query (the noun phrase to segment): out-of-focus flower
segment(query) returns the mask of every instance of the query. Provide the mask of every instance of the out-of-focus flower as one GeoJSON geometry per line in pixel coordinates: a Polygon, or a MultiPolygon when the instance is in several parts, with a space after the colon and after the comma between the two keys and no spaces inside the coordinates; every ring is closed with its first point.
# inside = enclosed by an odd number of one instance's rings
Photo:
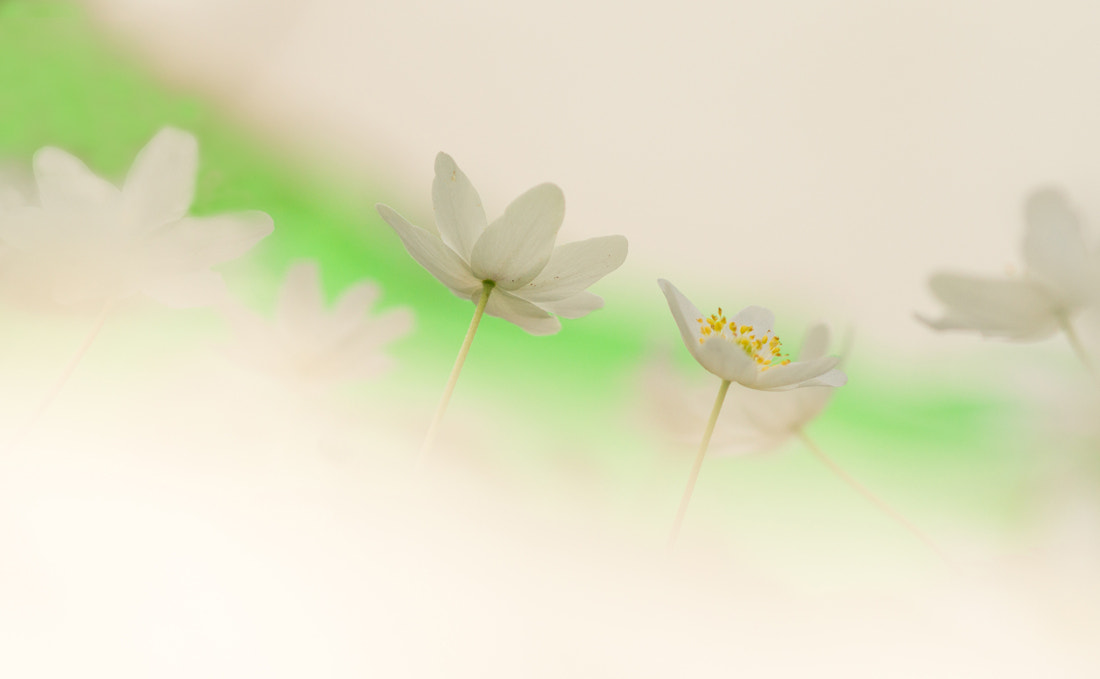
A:
{"type": "Polygon", "coordinates": [[[1077,215],[1062,193],[1053,189],[1043,189],[1031,194],[1025,205],[1026,225],[1022,254],[1027,268],[1021,276],[1012,278],[987,278],[951,273],[938,273],[929,280],[932,292],[946,307],[944,315],[935,321],[918,315],[920,320],[936,330],[974,330],[985,336],[1021,340],[1035,340],[1047,337],[1064,328],[1076,314],[1100,301],[1100,252],[1089,252],[1077,215]]]}
{"type": "Polygon", "coordinates": [[[140,292],[171,306],[198,306],[225,299],[224,280],[209,267],[242,255],[273,230],[271,217],[258,211],[198,218],[186,216],[193,198],[198,161],[197,142],[193,135],[177,129],[165,127],[139,152],[121,188],[95,175],[79,159],[57,148],[46,147],[36,152],[33,163],[39,203],[10,209],[0,221],[0,238],[12,248],[12,258],[28,281],[46,286],[61,304],[114,300],[140,292]]]}
{"type": "Polygon", "coordinates": [[[840,358],[828,356],[818,356],[794,363],[783,354],[780,340],[772,331],[774,316],[769,310],[755,306],[746,307],[729,321],[721,312],[706,318],[671,282],[662,279],[657,281],[665,295],[684,342],[692,356],[707,370],[724,380],[758,390],[781,390],[812,386],[841,386],[846,383],[846,376],[836,366],[840,358]]]}
{"type": "Polygon", "coordinates": [[[235,331],[235,340],[229,351],[240,360],[301,386],[321,387],[342,380],[367,379],[377,376],[391,365],[391,359],[383,354],[383,346],[411,332],[413,322],[412,312],[405,308],[394,309],[373,317],[367,315],[381,293],[372,282],[360,282],[345,290],[330,309],[326,308],[318,267],[313,261],[294,264],[280,290],[274,319],[270,321],[251,311],[240,307],[228,307],[224,312],[235,331]]]}
{"type": "Polygon", "coordinates": [[[579,318],[603,306],[603,299],[585,289],[623,264],[628,250],[626,238],[618,235],[598,237],[554,247],[556,236],[564,217],[564,197],[560,188],[548,183],[533,187],[510,204],[501,217],[488,225],[479,195],[451,157],[441,152],[436,159],[432,194],[436,226],[430,230],[414,226],[387,205],[376,205],[380,214],[397,233],[411,256],[458,296],[477,302],[487,281],[495,282],[484,312],[508,320],[534,335],[554,334],[562,327],[556,317],[579,318]]]}
{"type": "MultiPolygon", "coordinates": [[[[767,391],[738,387],[729,390],[709,445],[709,450],[717,454],[740,454],[769,451],[779,447],[822,412],[832,397],[835,386],[808,386],[803,388],[777,391],[767,391]]],[[[644,378],[652,417],[671,438],[680,443],[697,445],[699,433],[704,428],[714,397],[713,384],[701,385],[688,382],[668,365],[654,365],[644,378]]],[[[798,356],[801,361],[817,360],[826,356],[830,341],[829,328],[818,323],[808,329],[798,356]]]]}

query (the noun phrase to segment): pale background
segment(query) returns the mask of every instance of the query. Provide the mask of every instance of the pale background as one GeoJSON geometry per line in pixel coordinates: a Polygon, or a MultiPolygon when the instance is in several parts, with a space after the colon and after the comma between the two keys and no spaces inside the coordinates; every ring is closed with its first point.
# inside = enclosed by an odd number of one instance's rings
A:
{"type": "Polygon", "coordinates": [[[857,326],[862,337],[915,350],[967,345],[930,334],[913,320],[913,311],[937,311],[924,283],[933,269],[952,268],[1000,274],[1018,262],[1022,199],[1037,184],[1062,184],[1089,218],[1100,211],[1100,102],[1093,77],[1100,58],[1100,6],[1090,2],[1035,3],[990,1],[770,3],[725,0],[684,5],[578,0],[551,3],[287,1],[237,0],[93,0],[101,20],[179,81],[218,97],[245,118],[270,126],[273,136],[393,187],[394,202],[426,215],[434,154],[444,149],[456,158],[482,192],[490,217],[527,186],[550,180],[562,185],[569,203],[564,238],[624,232],[633,252],[622,274],[644,283],[659,275],[680,282],[707,306],[777,305],[795,299],[805,314],[857,326]]]}
{"type": "MultiPolygon", "coordinates": [[[[904,448],[904,434],[833,430],[834,453],[932,533],[961,564],[955,573],[820,468],[799,448],[768,457],[708,460],[686,534],[671,557],[660,546],[687,471],[686,458],[652,465],[652,492],[622,517],[609,490],[647,472],[579,466],[571,476],[525,477],[490,455],[448,467],[446,443],[438,466],[414,475],[407,470],[443,376],[422,386],[429,406],[393,417],[340,401],[299,399],[217,361],[165,311],[143,325],[111,324],[23,452],[0,467],[0,668],[15,676],[732,676],[1095,677],[1100,547],[1095,487],[1056,447],[1091,455],[1088,398],[1042,377],[1046,366],[1013,365],[1007,358],[1068,351],[1062,343],[996,349],[977,388],[995,392],[1009,378],[1073,422],[1062,438],[1010,427],[978,442],[962,473],[904,448]],[[1065,470],[1016,486],[1019,449],[1031,446],[1037,459],[1065,470]],[[1008,496],[1009,517],[951,514],[958,501],[1008,496]]],[[[605,284],[658,295],[653,277],[672,278],[702,306],[758,303],[855,325],[868,355],[921,378],[938,378],[920,353],[986,351],[978,338],[932,334],[912,320],[914,310],[934,311],[924,281],[939,266],[998,273],[1018,260],[1021,199],[1037,183],[1060,182],[1090,217],[1100,212],[1096,81],[1100,11],[1091,4],[921,3],[698,3],[676,10],[636,3],[416,3],[98,0],[87,4],[124,47],[183,90],[211,98],[307,163],[378,191],[412,217],[428,218],[433,156],[441,149],[453,154],[481,191],[491,216],[522,190],[547,179],[563,186],[569,207],[562,240],[626,233],[633,255],[605,284]]],[[[452,430],[523,457],[541,437],[595,450],[617,437],[615,421],[599,440],[569,439],[569,422],[542,421],[524,399],[474,398],[468,389],[451,406],[452,430]]],[[[36,331],[53,339],[39,347],[16,331],[3,354],[7,419],[18,423],[87,325],[78,318],[36,331]]],[[[934,427],[935,412],[893,413],[889,422],[934,427]]]]}

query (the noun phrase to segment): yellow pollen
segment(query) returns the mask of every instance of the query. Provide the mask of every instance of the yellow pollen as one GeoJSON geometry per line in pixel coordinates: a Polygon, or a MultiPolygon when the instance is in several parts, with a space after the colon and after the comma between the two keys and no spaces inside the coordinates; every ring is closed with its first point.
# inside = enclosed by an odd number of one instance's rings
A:
{"type": "Polygon", "coordinates": [[[699,343],[703,344],[716,335],[740,347],[753,361],[760,371],[764,371],[776,365],[786,365],[792,363],[783,353],[780,338],[766,329],[759,336],[755,334],[754,326],[745,324],[738,326],[736,321],[730,321],[725,317],[723,309],[719,307],[717,313],[696,320],[700,327],[699,343]]]}

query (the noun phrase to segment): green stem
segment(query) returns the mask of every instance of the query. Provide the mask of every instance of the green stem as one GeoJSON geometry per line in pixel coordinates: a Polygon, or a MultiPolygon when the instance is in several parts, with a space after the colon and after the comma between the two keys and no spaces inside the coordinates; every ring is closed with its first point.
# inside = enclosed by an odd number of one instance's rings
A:
{"type": "Polygon", "coordinates": [[[690,475],[687,486],[681,500],[668,543],[670,550],[674,545],[677,538],[701,468],[710,441],[721,409],[731,382],[723,379],[717,395],[693,466],[690,475]]]}
{"type": "Polygon", "coordinates": [[[901,514],[853,478],[821,450],[800,428],[796,433],[812,454],[835,474],[852,488],[911,533],[942,559],[948,565],[954,567],[951,559],[923,532],[901,514]]]}
{"type": "Polygon", "coordinates": [[[455,387],[491,293],[495,285],[495,281],[484,281],[482,291],[476,306],[474,314],[453,367],[447,384],[420,451],[419,464],[423,464],[424,459],[432,448],[440,424],[455,387]]]}
{"type": "Polygon", "coordinates": [[[1100,373],[1098,373],[1096,366],[1092,359],[1089,355],[1076,332],[1073,325],[1067,316],[1061,315],[1059,319],[1061,327],[1066,336],[1068,341],[1078,357],[1095,379],[1100,380],[1100,373]]]}

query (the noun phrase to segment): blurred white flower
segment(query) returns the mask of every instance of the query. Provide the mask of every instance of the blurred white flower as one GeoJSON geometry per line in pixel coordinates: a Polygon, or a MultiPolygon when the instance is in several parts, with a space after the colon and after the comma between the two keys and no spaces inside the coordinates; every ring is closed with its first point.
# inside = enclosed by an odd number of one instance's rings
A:
{"type": "Polygon", "coordinates": [[[726,381],[759,390],[779,390],[813,386],[841,386],[846,383],[846,375],[835,367],[840,358],[828,356],[818,356],[793,363],[784,356],[779,338],[772,331],[774,316],[769,310],[755,306],[746,307],[729,322],[722,312],[706,317],[670,282],[661,278],[658,282],[665,295],[684,342],[693,357],[708,371],[726,381]]]}
{"type": "MultiPolygon", "coordinates": [[[[825,409],[835,390],[834,386],[808,386],[803,388],[777,391],[764,391],[742,387],[729,390],[709,445],[709,450],[717,454],[740,454],[770,451],[779,447],[819,415],[825,409]]],[[[714,398],[713,384],[703,385],[688,381],[667,364],[653,366],[644,378],[651,412],[649,418],[680,444],[697,443],[699,431],[703,430],[714,398]]],[[[812,361],[825,357],[830,343],[830,331],[823,323],[808,328],[798,357],[802,361],[812,361]]]]}
{"type": "Polygon", "coordinates": [[[451,157],[441,152],[436,159],[432,194],[437,228],[429,230],[414,226],[385,204],[376,205],[381,216],[394,228],[411,256],[458,296],[477,302],[487,281],[495,282],[484,312],[508,320],[534,335],[555,334],[562,326],[554,315],[577,319],[603,306],[603,299],[585,289],[621,265],[627,254],[627,239],[619,235],[599,237],[554,247],[555,238],[564,218],[564,197],[559,187],[548,183],[533,187],[510,204],[501,217],[488,225],[479,195],[451,157]]]}
{"type": "Polygon", "coordinates": [[[25,205],[8,210],[0,224],[0,238],[9,245],[23,275],[48,288],[59,303],[72,304],[87,301],[110,301],[140,292],[170,306],[197,306],[221,300],[225,297],[224,280],[209,267],[242,255],[274,229],[269,215],[257,211],[198,218],[186,216],[193,198],[198,161],[197,140],[189,133],[165,127],[140,151],[120,189],[94,174],[77,158],[55,147],[42,148],[34,156],[33,167],[38,193],[38,205],[25,205]]]}
{"type": "Polygon", "coordinates": [[[383,346],[410,333],[413,323],[412,311],[404,308],[393,309],[374,317],[367,315],[380,295],[377,285],[362,281],[345,290],[330,309],[326,308],[318,267],[314,262],[302,262],[291,267],[279,293],[274,320],[268,320],[249,310],[238,307],[227,307],[224,312],[236,334],[229,352],[243,362],[278,376],[300,386],[322,387],[343,380],[368,379],[376,376],[391,366],[391,359],[383,354],[383,346]]]}
{"type": "Polygon", "coordinates": [[[918,315],[920,320],[936,330],[974,330],[985,336],[1021,340],[1043,339],[1066,327],[1073,317],[1100,299],[1100,251],[1089,252],[1077,215],[1062,193],[1051,188],[1035,191],[1028,199],[1025,206],[1026,226],[1022,253],[1027,267],[1022,276],[1011,278],[988,278],[949,273],[938,273],[929,280],[932,293],[947,307],[941,319],[932,320],[918,315]]]}

